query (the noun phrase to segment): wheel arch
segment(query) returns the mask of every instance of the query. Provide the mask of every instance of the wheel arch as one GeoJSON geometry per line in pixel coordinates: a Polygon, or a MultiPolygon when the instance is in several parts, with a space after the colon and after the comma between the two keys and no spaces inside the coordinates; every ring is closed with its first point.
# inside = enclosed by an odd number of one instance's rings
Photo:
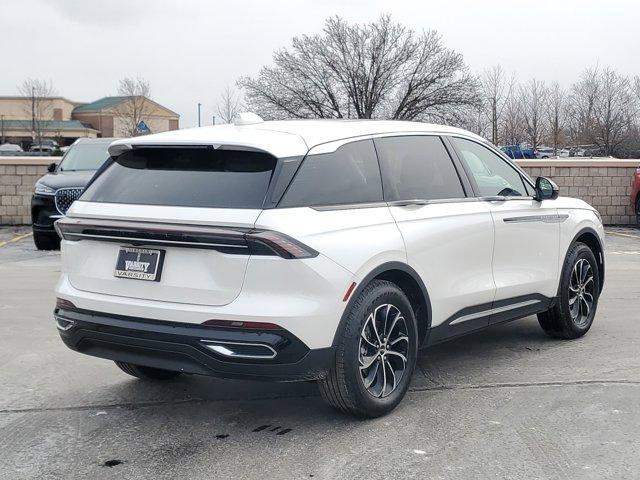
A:
{"type": "Polygon", "coordinates": [[[432,312],[430,299],[425,285],[418,273],[410,266],[401,262],[386,262],[376,267],[360,281],[352,293],[344,310],[333,339],[333,345],[336,345],[343,330],[350,310],[359,295],[372,280],[387,280],[397,285],[407,296],[414,310],[418,328],[418,345],[425,345],[431,325],[432,312]]]}
{"type": "Polygon", "coordinates": [[[599,278],[600,284],[600,290],[602,290],[605,278],[605,271],[604,248],[597,233],[593,228],[585,227],[578,232],[570,243],[567,252],[571,249],[572,246],[579,242],[583,243],[591,249],[598,263],[599,278]]]}

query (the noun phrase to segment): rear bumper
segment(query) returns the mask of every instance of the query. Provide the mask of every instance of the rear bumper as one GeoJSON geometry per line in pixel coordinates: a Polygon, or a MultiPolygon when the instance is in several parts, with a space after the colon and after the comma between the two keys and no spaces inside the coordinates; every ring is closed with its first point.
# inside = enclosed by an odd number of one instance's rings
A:
{"type": "Polygon", "coordinates": [[[295,381],[316,380],[325,376],[333,359],[333,348],[309,349],[291,333],[283,329],[264,331],[214,327],[173,322],[147,320],[88,311],[56,309],[54,313],[62,341],[71,349],[92,356],[168,370],[226,378],[277,381],[295,381]],[[276,352],[273,358],[250,359],[246,358],[228,358],[213,351],[205,346],[216,343],[264,345],[276,352]]]}

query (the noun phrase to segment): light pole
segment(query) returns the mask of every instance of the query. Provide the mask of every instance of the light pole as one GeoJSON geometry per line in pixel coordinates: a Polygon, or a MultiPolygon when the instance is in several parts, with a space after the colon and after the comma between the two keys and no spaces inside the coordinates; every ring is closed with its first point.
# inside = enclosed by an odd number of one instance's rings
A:
{"type": "Polygon", "coordinates": [[[201,125],[201,103],[198,103],[198,127],[202,126],[201,125]]]}
{"type": "Polygon", "coordinates": [[[215,126],[216,124],[216,117],[214,114],[212,117],[212,118],[213,123],[211,124],[215,126]]]}

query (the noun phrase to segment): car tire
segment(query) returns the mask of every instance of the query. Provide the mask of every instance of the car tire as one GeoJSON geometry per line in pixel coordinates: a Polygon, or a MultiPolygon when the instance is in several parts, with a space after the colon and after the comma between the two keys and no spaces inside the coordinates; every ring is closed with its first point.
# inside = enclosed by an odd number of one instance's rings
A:
{"type": "Polygon", "coordinates": [[[578,242],[572,246],[567,255],[562,269],[560,287],[556,301],[553,307],[545,312],[538,314],[538,320],[543,330],[551,337],[563,339],[576,339],[587,333],[591,327],[596,313],[600,291],[599,270],[597,261],[591,249],[585,244],[578,242]]]}
{"type": "Polygon", "coordinates": [[[328,404],[341,411],[362,418],[375,418],[390,412],[398,405],[406,393],[416,364],[418,336],[415,315],[407,296],[395,283],[382,280],[374,280],[366,286],[346,312],[346,320],[336,345],[334,362],[325,378],[318,381],[321,395],[328,404]]]}
{"type": "Polygon", "coordinates": [[[640,194],[636,200],[636,204],[635,208],[636,212],[636,220],[638,225],[640,225],[640,194]]]}
{"type": "Polygon", "coordinates": [[[34,244],[38,250],[56,250],[60,249],[60,239],[56,233],[49,233],[35,232],[34,230],[33,235],[34,244]]]}
{"type": "Polygon", "coordinates": [[[115,361],[115,364],[124,372],[131,376],[146,380],[169,380],[179,376],[181,372],[160,369],[127,363],[123,362],[115,361]]]}

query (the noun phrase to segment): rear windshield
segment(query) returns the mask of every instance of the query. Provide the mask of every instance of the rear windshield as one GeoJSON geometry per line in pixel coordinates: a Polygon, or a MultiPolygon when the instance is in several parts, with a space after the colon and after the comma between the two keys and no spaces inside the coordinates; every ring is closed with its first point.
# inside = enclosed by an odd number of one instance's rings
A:
{"type": "Polygon", "coordinates": [[[265,153],[233,150],[215,150],[211,148],[141,148],[122,153],[85,191],[82,200],[97,202],[219,208],[262,208],[276,162],[275,158],[265,153]]]}

